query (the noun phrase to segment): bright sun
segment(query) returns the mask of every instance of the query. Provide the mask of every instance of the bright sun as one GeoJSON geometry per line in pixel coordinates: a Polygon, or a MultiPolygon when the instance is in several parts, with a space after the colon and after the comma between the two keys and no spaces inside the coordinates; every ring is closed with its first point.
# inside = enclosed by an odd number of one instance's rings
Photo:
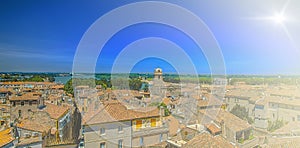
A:
{"type": "Polygon", "coordinates": [[[270,18],[275,22],[281,24],[285,21],[285,19],[284,15],[280,14],[277,14],[272,17],[270,18]]]}

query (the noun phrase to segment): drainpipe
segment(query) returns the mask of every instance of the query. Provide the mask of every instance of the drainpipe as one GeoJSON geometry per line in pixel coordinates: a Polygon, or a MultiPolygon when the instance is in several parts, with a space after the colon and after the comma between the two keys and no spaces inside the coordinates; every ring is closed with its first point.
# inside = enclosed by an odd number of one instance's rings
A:
{"type": "Polygon", "coordinates": [[[130,123],[131,124],[130,127],[131,131],[130,136],[130,148],[132,148],[132,144],[133,136],[133,126],[132,128],[133,124],[133,120],[131,120],[130,123]]]}

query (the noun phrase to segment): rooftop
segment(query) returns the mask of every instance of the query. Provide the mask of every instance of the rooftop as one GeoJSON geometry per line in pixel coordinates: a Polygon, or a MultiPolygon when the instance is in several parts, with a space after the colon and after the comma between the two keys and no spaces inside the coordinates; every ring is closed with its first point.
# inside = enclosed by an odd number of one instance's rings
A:
{"type": "Polygon", "coordinates": [[[159,111],[156,107],[135,109],[136,110],[130,109],[129,109],[118,101],[109,101],[102,105],[103,106],[99,108],[98,111],[90,114],[84,115],[84,120],[86,123],[84,124],[91,124],[104,123],[108,122],[121,121],[132,120],[141,118],[158,117],[159,115],[159,111]]]}
{"type": "Polygon", "coordinates": [[[283,104],[295,106],[300,106],[300,99],[285,98],[277,96],[269,96],[265,98],[268,102],[276,103],[281,104],[283,104]]]}
{"type": "Polygon", "coordinates": [[[224,122],[225,125],[230,129],[236,131],[240,131],[245,130],[251,128],[251,125],[247,123],[249,122],[243,120],[236,116],[228,112],[223,110],[224,109],[209,109],[205,110],[199,110],[200,113],[204,114],[209,117],[209,118],[214,120],[216,122],[220,124],[220,123],[224,122]]]}
{"type": "Polygon", "coordinates": [[[62,106],[56,105],[50,103],[46,103],[46,108],[43,110],[48,113],[52,119],[58,119],[65,114],[66,114],[66,113],[70,108],[71,107],[66,105],[62,106]]]}
{"type": "Polygon", "coordinates": [[[210,124],[206,124],[205,127],[214,135],[216,135],[221,132],[221,130],[219,126],[218,126],[214,123],[208,123],[210,124]]]}
{"type": "Polygon", "coordinates": [[[173,116],[169,116],[165,118],[167,119],[166,120],[169,126],[168,125],[169,129],[169,135],[172,136],[176,135],[178,131],[178,130],[180,127],[179,121],[174,117],[173,116]]]}
{"type": "Polygon", "coordinates": [[[2,131],[0,131],[0,147],[4,146],[8,144],[14,140],[13,136],[11,134],[11,129],[6,129],[2,131]]]}
{"type": "Polygon", "coordinates": [[[292,121],[294,122],[290,122],[282,127],[274,131],[272,134],[289,134],[295,132],[299,133],[300,131],[300,122],[298,121],[292,121]]]}
{"type": "Polygon", "coordinates": [[[43,133],[44,132],[48,132],[51,128],[52,127],[42,124],[38,123],[28,119],[25,119],[23,120],[19,123],[17,125],[18,128],[26,129],[27,130],[39,132],[43,133]]]}
{"type": "Polygon", "coordinates": [[[34,85],[47,85],[54,84],[56,83],[48,82],[0,82],[0,85],[24,85],[28,84],[31,85],[29,84],[34,85]]]}
{"type": "Polygon", "coordinates": [[[205,100],[201,98],[198,99],[198,107],[214,106],[221,106],[223,103],[223,101],[211,95],[205,94],[207,95],[202,96],[205,97],[205,100]]]}
{"type": "Polygon", "coordinates": [[[21,96],[14,95],[16,96],[11,96],[9,100],[14,101],[18,101],[33,100],[38,100],[39,99],[41,94],[37,93],[24,93],[26,94],[22,94],[21,96]]]}
{"type": "Polygon", "coordinates": [[[192,148],[198,148],[199,146],[203,147],[214,148],[222,148],[224,147],[229,148],[233,148],[235,147],[223,138],[224,137],[218,136],[213,136],[208,133],[205,132],[201,134],[196,136],[191,140],[186,143],[183,147],[192,148]]]}

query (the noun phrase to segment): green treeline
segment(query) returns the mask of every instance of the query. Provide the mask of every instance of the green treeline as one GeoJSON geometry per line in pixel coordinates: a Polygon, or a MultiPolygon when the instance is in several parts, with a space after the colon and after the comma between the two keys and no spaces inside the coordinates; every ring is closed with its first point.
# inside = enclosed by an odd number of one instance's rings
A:
{"type": "Polygon", "coordinates": [[[73,88],[77,86],[88,86],[91,88],[95,88],[97,84],[98,85],[102,85],[100,86],[104,89],[110,88],[113,89],[121,89],[140,90],[141,88],[143,83],[140,78],[135,78],[131,77],[133,78],[114,78],[113,80],[109,79],[104,79],[104,78],[99,80],[91,78],[73,78],[71,79],[65,84],[64,89],[68,94],[74,94],[74,92],[73,88]]]}

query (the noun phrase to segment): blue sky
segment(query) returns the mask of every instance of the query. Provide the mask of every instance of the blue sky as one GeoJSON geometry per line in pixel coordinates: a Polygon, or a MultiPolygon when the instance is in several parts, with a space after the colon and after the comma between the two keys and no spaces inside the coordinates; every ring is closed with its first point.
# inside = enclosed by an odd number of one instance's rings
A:
{"type": "MultiPolygon", "coordinates": [[[[215,37],[219,44],[224,58],[226,71],[229,74],[300,74],[300,12],[299,8],[300,4],[297,0],[271,0],[262,2],[258,0],[250,1],[229,0],[225,2],[215,1],[190,0],[190,1],[175,0],[163,1],[173,3],[191,11],[203,20],[215,37]],[[272,18],[275,14],[284,12],[284,21],[280,23],[276,22],[272,18]]],[[[111,0],[107,1],[93,0],[89,1],[77,0],[46,0],[42,1],[36,0],[1,0],[0,5],[0,71],[43,72],[72,72],[73,59],[78,45],[82,37],[86,31],[95,21],[108,12],[120,6],[139,1],[133,0],[127,1],[111,0]]],[[[182,49],[191,59],[198,73],[210,73],[210,68],[206,58],[190,37],[175,28],[161,24],[149,23],[142,23],[127,27],[114,35],[107,43],[99,56],[96,69],[97,72],[110,72],[112,68],[113,63],[122,50],[129,44],[139,39],[149,37],[158,37],[170,40],[178,44],[182,49]]],[[[171,64],[168,59],[161,59],[153,57],[144,59],[136,63],[132,70],[134,72],[152,72],[155,67],[162,67],[165,72],[176,72],[176,66],[171,64]]],[[[172,46],[158,46],[152,43],[145,43],[143,50],[149,50],[156,48],[163,48],[159,50],[166,55],[172,55],[172,46]]],[[[179,55],[174,55],[173,58],[179,61],[184,59],[179,55]]],[[[137,55],[130,55],[127,62],[122,63],[125,67],[130,61],[130,56],[139,56],[137,55]]],[[[183,64],[179,66],[185,67],[190,66],[183,64]]],[[[101,32],[98,37],[101,38],[101,32]]],[[[142,50],[141,48],[133,50],[142,50]]]]}

